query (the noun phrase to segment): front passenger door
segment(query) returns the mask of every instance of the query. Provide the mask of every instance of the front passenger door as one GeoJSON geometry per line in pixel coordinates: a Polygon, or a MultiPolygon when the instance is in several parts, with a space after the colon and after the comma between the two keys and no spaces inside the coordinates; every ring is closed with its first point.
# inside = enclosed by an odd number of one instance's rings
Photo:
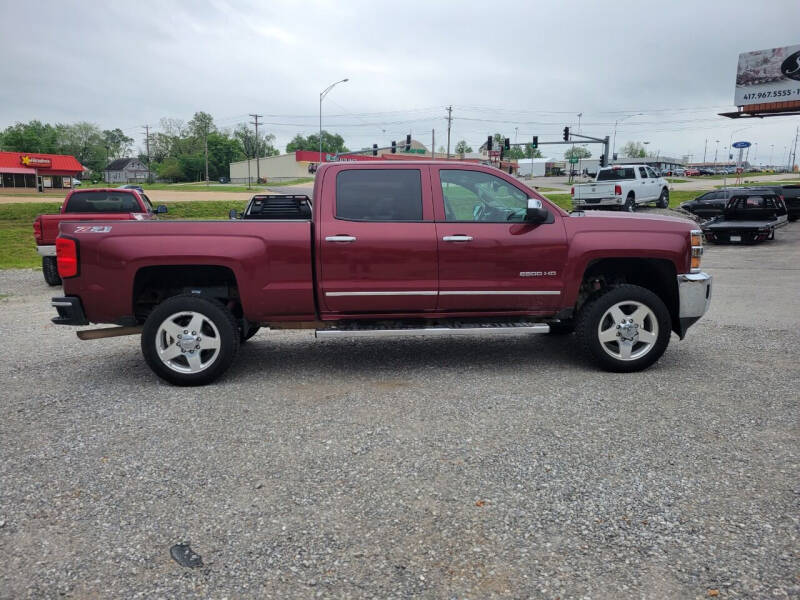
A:
{"type": "Polygon", "coordinates": [[[479,169],[459,168],[441,168],[432,171],[439,181],[433,181],[439,263],[439,310],[453,312],[533,312],[559,306],[567,248],[562,216],[552,209],[548,222],[537,224],[524,221],[528,194],[503,177],[479,169]]]}

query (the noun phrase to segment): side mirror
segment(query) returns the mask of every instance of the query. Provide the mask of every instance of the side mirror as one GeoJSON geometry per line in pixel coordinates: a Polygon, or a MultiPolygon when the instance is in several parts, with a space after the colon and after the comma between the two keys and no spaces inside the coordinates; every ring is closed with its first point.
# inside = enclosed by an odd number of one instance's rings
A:
{"type": "Polygon", "coordinates": [[[163,205],[159,205],[156,209],[156,214],[165,214],[169,211],[168,210],[167,206],[163,205]]]}
{"type": "Polygon", "coordinates": [[[526,217],[526,221],[537,223],[542,223],[548,219],[549,213],[543,205],[541,200],[533,198],[529,198],[527,201],[526,217]]]}
{"type": "Polygon", "coordinates": [[[229,219],[234,220],[238,219],[240,218],[240,214],[238,213],[236,209],[231,209],[229,213],[229,219]]]}

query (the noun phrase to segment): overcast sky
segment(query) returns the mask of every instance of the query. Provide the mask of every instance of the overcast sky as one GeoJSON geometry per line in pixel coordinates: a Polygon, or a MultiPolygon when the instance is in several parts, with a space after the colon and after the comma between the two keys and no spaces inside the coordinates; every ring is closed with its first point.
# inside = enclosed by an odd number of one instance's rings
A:
{"type": "Polygon", "coordinates": [[[529,2],[503,3],[482,1],[318,2],[175,1],[83,2],[66,1],[16,2],[2,0],[3,29],[0,38],[0,127],[33,119],[51,122],[91,121],[105,128],[120,127],[142,144],[141,124],[157,125],[162,116],[188,120],[198,109],[211,113],[220,127],[232,127],[254,112],[264,115],[265,128],[276,135],[281,151],[294,133],[312,133],[318,129],[319,92],[334,81],[347,77],[324,101],[323,127],[343,134],[350,149],[402,138],[408,132],[428,145],[435,128],[437,147],[446,143],[446,107],[453,105],[452,143],[464,138],[476,149],[495,130],[523,142],[538,133],[541,141],[559,139],[564,125],[577,126],[580,111],[582,131],[588,135],[612,135],[615,120],[628,117],[617,129],[617,149],[627,140],[646,141],[663,155],[702,157],[707,138],[709,161],[719,140],[720,158],[731,137],[759,143],[757,162],[768,161],[773,144],[773,163],[787,156],[800,116],[732,121],[715,114],[732,109],[738,53],[800,43],[800,2],[793,0],[696,2],[529,2]]]}

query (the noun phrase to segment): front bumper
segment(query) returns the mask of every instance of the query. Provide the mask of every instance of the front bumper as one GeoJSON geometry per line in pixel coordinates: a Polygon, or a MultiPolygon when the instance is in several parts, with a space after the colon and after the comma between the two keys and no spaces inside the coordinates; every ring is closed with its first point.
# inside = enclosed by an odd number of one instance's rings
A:
{"type": "Polygon", "coordinates": [[[706,273],[700,273],[684,274],[678,275],[679,309],[679,337],[683,339],[689,327],[702,317],[707,311],[710,305],[712,286],[712,276],[706,273]]]}
{"type": "Polygon", "coordinates": [[[51,319],[54,324],[59,325],[72,325],[77,326],[89,324],[84,312],[80,299],[75,296],[69,296],[65,297],[53,297],[50,304],[57,309],[58,316],[51,319]]]}

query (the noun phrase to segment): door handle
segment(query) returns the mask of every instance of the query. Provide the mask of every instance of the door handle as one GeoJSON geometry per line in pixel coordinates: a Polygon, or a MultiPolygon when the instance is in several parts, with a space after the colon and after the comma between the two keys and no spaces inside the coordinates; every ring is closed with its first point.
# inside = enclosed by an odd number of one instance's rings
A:
{"type": "Polygon", "coordinates": [[[336,235],[332,236],[327,236],[324,241],[331,242],[343,242],[348,243],[356,241],[358,239],[354,236],[344,235],[336,235]]]}
{"type": "Polygon", "coordinates": [[[468,242],[474,239],[470,236],[461,234],[455,235],[445,236],[441,239],[446,242],[468,242]]]}

